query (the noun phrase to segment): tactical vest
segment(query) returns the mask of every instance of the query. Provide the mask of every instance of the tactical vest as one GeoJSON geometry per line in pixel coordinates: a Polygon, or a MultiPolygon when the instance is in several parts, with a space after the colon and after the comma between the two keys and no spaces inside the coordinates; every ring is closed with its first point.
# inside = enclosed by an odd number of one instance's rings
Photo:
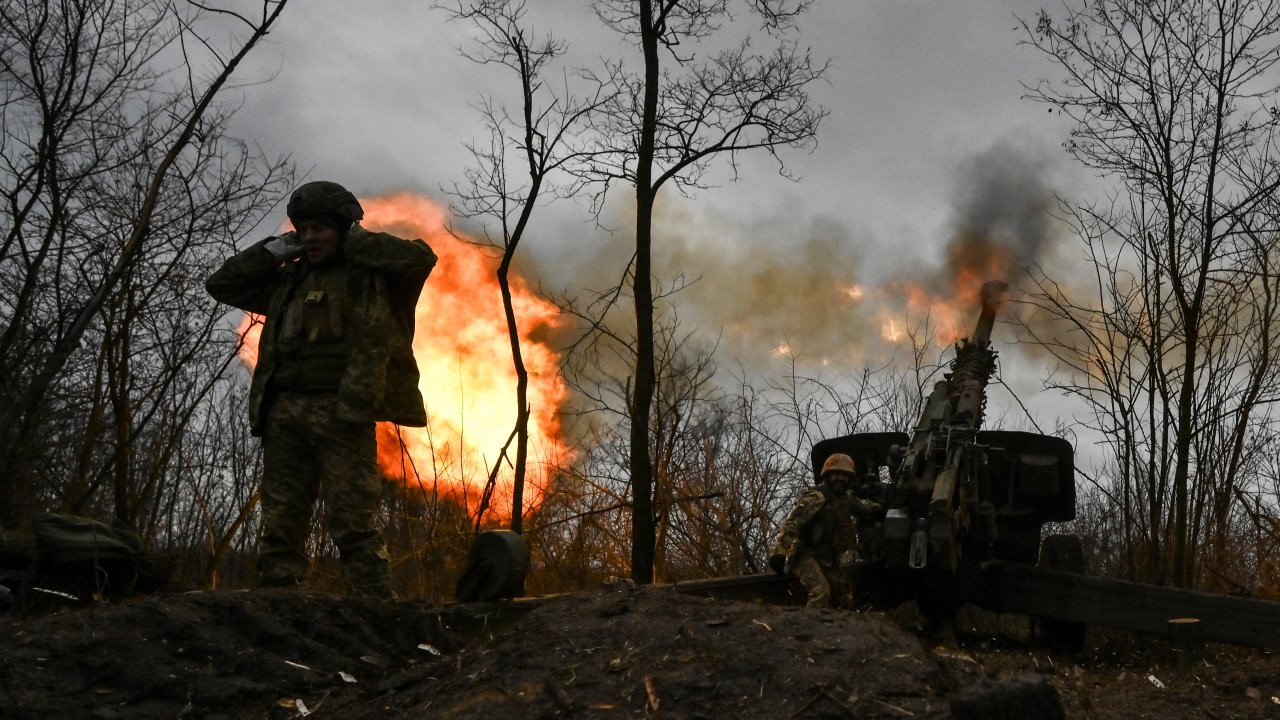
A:
{"type": "Polygon", "coordinates": [[[854,500],[849,493],[839,499],[824,486],[820,488],[824,497],[824,502],[816,515],[803,527],[802,534],[805,544],[818,562],[825,566],[834,566],[841,552],[856,548],[856,528],[853,516],[854,500]]]}
{"type": "Polygon", "coordinates": [[[289,390],[313,393],[338,391],[346,369],[350,350],[344,325],[346,304],[344,283],[345,271],[341,265],[319,268],[312,268],[298,284],[284,310],[277,346],[278,362],[276,371],[272,377],[272,386],[278,390],[289,390]]]}

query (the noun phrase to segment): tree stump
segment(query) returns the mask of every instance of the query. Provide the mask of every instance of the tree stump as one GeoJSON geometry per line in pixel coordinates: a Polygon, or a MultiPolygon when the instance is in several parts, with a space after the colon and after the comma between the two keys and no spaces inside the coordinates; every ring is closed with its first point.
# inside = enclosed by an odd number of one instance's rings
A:
{"type": "Polygon", "coordinates": [[[1184,669],[1202,660],[1204,653],[1203,629],[1200,620],[1196,618],[1175,618],[1167,621],[1167,638],[1172,659],[1177,666],[1184,669]]]}

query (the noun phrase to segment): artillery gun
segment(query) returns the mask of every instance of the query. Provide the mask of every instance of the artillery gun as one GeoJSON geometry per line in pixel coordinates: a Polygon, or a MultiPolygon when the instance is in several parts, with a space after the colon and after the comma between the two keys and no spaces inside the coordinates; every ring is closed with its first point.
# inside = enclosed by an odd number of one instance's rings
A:
{"type": "Polygon", "coordinates": [[[924,401],[914,432],[859,433],[821,441],[811,450],[815,470],[832,452],[852,455],[861,473],[854,491],[886,507],[883,518],[864,518],[860,548],[864,564],[879,566],[886,574],[875,586],[902,587],[906,593],[953,597],[949,585],[961,569],[991,559],[1033,563],[1038,559],[1042,525],[1048,522],[1072,520],[1075,515],[1072,445],[1060,438],[1024,432],[982,430],[987,385],[996,368],[997,354],[990,346],[990,334],[1008,285],[995,281],[986,283],[981,290],[982,308],[974,333],[959,342],[949,370],[924,401]]]}
{"type": "MultiPolygon", "coordinates": [[[[931,389],[912,432],[857,433],[818,441],[810,453],[814,481],[831,453],[853,456],[861,477],[855,479],[854,492],[883,506],[880,515],[859,518],[859,560],[854,581],[858,604],[887,609],[912,599],[934,621],[952,616],[962,603],[971,603],[988,611],[1030,615],[1039,642],[1068,651],[1082,646],[1088,624],[1170,636],[1192,625],[1201,640],[1280,649],[1280,604],[1084,575],[1084,550],[1078,536],[1054,534],[1041,538],[1045,524],[1073,520],[1076,508],[1073,448],[1065,439],[1033,433],[981,430],[988,383],[996,367],[997,354],[990,346],[991,330],[1008,286],[992,281],[982,287],[982,310],[973,335],[960,341],[948,373],[931,389]]],[[[756,575],[676,583],[676,589],[696,594],[779,603],[797,603],[806,595],[795,578],[756,575]]]]}
{"type": "MultiPolygon", "coordinates": [[[[955,587],[965,579],[965,571],[991,559],[1033,564],[1042,557],[1050,567],[1082,572],[1083,554],[1079,539],[1072,536],[1047,537],[1047,550],[1041,551],[1041,530],[1044,523],[1071,520],[1075,515],[1073,449],[1065,439],[1032,433],[982,430],[987,385],[996,368],[997,354],[991,347],[990,336],[1008,285],[994,280],[981,287],[981,312],[973,334],[959,342],[950,368],[925,399],[913,432],[859,433],[821,441],[811,451],[815,470],[834,452],[852,455],[862,476],[855,481],[855,492],[884,506],[883,517],[861,519],[859,583],[862,599],[883,605],[913,598],[931,615],[947,615],[964,595],[955,587]]],[[[1083,627],[1055,628],[1058,634],[1081,634],[1083,627]]]]}

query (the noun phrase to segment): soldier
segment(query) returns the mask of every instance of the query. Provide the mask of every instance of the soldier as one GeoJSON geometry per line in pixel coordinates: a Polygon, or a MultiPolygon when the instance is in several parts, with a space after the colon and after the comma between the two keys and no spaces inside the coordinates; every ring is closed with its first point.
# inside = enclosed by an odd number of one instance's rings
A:
{"type": "Polygon", "coordinates": [[[419,374],[411,347],[417,298],[437,258],[426,242],[366,230],[357,224],[364,212],[356,197],[338,183],[319,181],[304,184],[292,193],[286,211],[295,231],[267,238],[228,259],[207,281],[207,289],[215,299],[265,317],[249,399],[251,432],[263,438],[264,470],[261,492],[263,521],[258,568],[262,587],[294,587],[303,581],[310,563],[304,549],[316,500],[323,494],[328,531],[339,549],[344,578],[351,593],[386,599],[393,598],[387,553],[375,519],[382,486],[377,467],[375,420],[422,427],[427,420],[418,384],[419,374]]]}
{"type": "Polygon", "coordinates": [[[819,486],[803,494],[783,523],[770,558],[770,566],[779,574],[794,573],[808,590],[808,607],[849,607],[853,600],[852,570],[856,556],[857,543],[855,514],[873,514],[882,508],[876,503],[859,498],[849,492],[856,472],[854,461],[848,454],[836,453],[826,459],[819,477],[819,486]]]}

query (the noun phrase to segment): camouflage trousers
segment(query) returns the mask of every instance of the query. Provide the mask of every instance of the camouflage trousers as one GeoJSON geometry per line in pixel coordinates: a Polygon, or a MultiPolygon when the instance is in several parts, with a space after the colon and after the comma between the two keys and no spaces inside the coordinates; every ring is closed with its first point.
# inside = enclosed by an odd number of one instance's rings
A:
{"type": "Polygon", "coordinates": [[[825,567],[812,556],[806,555],[797,560],[792,570],[806,588],[808,598],[805,606],[824,608],[830,607],[843,608],[851,607],[853,603],[853,586],[851,573],[836,567],[825,567]]]}
{"type": "Polygon", "coordinates": [[[324,499],[327,529],[339,551],[344,578],[351,593],[387,599],[392,598],[388,554],[375,520],[381,493],[381,483],[376,464],[375,424],[336,419],[337,395],[289,393],[278,393],[272,401],[263,438],[264,476],[261,491],[263,522],[258,565],[262,587],[287,587],[297,585],[305,578],[309,563],[305,548],[317,499],[324,499]]]}

